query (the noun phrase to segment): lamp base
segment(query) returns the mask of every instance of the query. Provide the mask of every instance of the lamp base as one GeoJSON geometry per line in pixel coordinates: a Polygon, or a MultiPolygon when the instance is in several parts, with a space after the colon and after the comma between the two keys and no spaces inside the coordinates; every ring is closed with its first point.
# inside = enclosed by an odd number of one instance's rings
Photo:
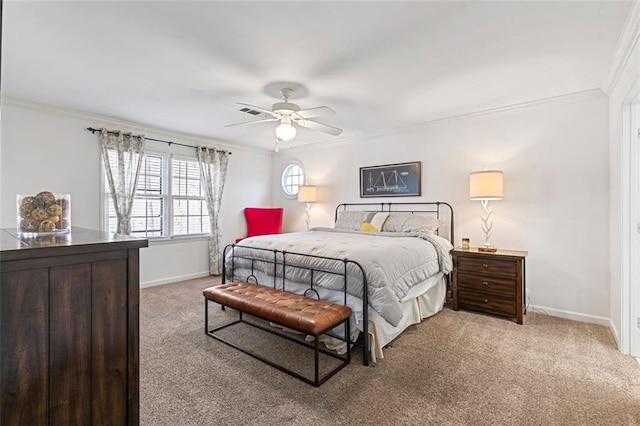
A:
{"type": "Polygon", "coordinates": [[[490,252],[492,253],[497,251],[498,250],[497,247],[490,245],[485,245],[483,246],[479,246],[478,249],[479,252],[490,252]]]}

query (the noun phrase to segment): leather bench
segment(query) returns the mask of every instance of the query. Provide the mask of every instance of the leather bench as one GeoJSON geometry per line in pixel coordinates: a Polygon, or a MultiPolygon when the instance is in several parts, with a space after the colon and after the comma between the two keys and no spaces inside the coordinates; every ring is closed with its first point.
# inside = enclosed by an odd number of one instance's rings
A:
{"type": "Polygon", "coordinates": [[[245,282],[234,282],[206,288],[203,292],[205,299],[205,330],[206,334],[310,384],[319,386],[350,362],[350,321],[351,311],[349,307],[272,288],[245,282]],[[314,349],[314,380],[309,379],[269,360],[250,352],[213,333],[240,322],[265,330],[314,349]],[[345,339],[347,343],[347,351],[344,357],[319,347],[318,337],[327,332],[344,323],[345,339]],[[209,328],[208,308],[210,301],[239,311],[239,320],[216,328],[209,328]],[[242,317],[243,313],[283,326],[314,337],[313,345],[277,332],[271,328],[262,326],[252,322],[244,321],[242,317]],[[319,356],[321,352],[343,362],[320,379],[319,375],[319,356]]]}

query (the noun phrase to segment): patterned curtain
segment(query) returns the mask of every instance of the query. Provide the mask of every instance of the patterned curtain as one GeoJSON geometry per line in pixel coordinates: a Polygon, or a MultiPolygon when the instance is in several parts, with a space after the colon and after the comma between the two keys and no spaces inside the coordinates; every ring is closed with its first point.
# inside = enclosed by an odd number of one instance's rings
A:
{"type": "Polygon", "coordinates": [[[117,234],[130,235],[130,223],[135,191],[140,171],[145,142],[144,135],[136,136],[118,131],[108,131],[103,128],[98,137],[110,191],[117,217],[117,234]],[[109,154],[110,150],[116,153],[115,161],[109,154]]]}
{"type": "Polygon", "coordinates": [[[210,259],[210,275],[221,275],[221,254],[219,224],[219,215],[224,186],[226,178],[229,152],[198,146],[196,149],[201,171],[201,178],[204,187],[210,221],[209,255],[210,259]]]}

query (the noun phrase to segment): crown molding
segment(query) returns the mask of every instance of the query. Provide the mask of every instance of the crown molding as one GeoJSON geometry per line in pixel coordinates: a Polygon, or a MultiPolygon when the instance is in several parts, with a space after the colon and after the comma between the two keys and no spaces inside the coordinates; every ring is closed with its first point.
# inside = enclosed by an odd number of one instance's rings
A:
{"type": "Polygon", "coordinates": [[[64,108],[35,102],[9,96],[3,95],[0,99],[0,105],[6,105],[55,114],[65,115],[70,117],[79,118],[87,121],[89,123],[84,127],[104,127],[96,123],[122,127],[127,131],[133,131],[142,133],[149,137],[153,137],[157,136],[163,138],[175,139],[175,142],[187,142],[204,144],[211,147],[219,147],[236,151],[244,151],[258,153],[271,153],[270,150],[249,147],[242,145],[236,145],[216,139],[172,131],[135,122],[101,115],[82,111],[64,108]]]}
{"type": "Polygon", "coordinates": [[[316,142],[290,147],[281,147],[280,150],[290,152],[302,152],[320,148],[325,149],[327,145],[339,145],[353,143],[367,139],[399,134],[408,131],[415,130],[416,128],[433,126],[450,122],[461,120],[494,115],[508,114],[519,110],[528,109],[560,103],[581,101],[606,98],[606,94],[599,88],[596,88],[587,90],[560,95],[498,107],[482,109],[475,111],[428,120],[400,128],[372,134],[345,137],[328,141],[316,142]]]}
{"type": "Polygon", "coordinates": [[[604,93],[610,96],[618,83],[628,62],[636,47],[640,38],[640,3],[636,0],[634,0],[631,8],[619,37],[618,41],[610,62],[607,73],[602,84],[602,89],[604,93]]]}
{"type": "Polygon", "coordinates": [[[407,126],[405,129],[409,129],[417,127],[427,126],[463,119],[492,115],[507,114],[518,110],[534,108],[559,103],[581,101],[607,97],[600,88],[594,88],[586,90],[558,95],[497,107],[491,107],[470,112],[433,119],[407,126]]]}
{"type": "MultiPolygon", "coordinates": [[[[316,142],[307,143],[290,147],[282,146],[279,151],[291,153],[324,148],[328,145],[338,145],[355,143],[364,139],[374,138],[397,134],[423,127],[436,125],[454,121],[478,117],[511,113],[518,110],[550,105],[556,103],[578,101],[601,98],[606,96],[600,88],[596,88],[588,90],[522,102],[504,106],[481,109],[474,111],[441,117],[386,131],[369,134],[363,134],[316,142]]],[[[4,104],[80,118],[89,121],[124,127],[129,131],[133,130],[145,133],[151,133],[155,136],[165,137],[198,143],[211,144],[234,150],[278,155],[271,150],[263,149],[231,144],[213,139],[175,132],[134,122],[81,111],[47,105],[8,96],[2,96],[0,102],[4,104]]]]}

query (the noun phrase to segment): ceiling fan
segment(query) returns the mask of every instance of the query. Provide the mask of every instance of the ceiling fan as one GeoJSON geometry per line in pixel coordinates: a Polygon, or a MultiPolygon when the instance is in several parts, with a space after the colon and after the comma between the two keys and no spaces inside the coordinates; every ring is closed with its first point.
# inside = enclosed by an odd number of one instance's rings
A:
{"type": "Polygon", "coordinates": [[[294,91],[293,88],[285,87],[280,89],[280,94],[285,101],[273,104],[271,110],[244,103],[237,103],[243,107],[239,110],[254,116],[267,117],[257,120],[227,125],[225,127],[254,124],[258,123],[279,121],[280,123],[276,129],[276,136],[279,141],[290,141],[296,136],[296,129],[293,125],[293,123],[306,128],[327,133],[334,136],[338,136],[342,133],[342,129],[318,122],[310,119],[317,117],[336,113],[332,109],[326,106],[322,106],[306,109],[302,109],[296,104],[288,101],[294,91]]]}

